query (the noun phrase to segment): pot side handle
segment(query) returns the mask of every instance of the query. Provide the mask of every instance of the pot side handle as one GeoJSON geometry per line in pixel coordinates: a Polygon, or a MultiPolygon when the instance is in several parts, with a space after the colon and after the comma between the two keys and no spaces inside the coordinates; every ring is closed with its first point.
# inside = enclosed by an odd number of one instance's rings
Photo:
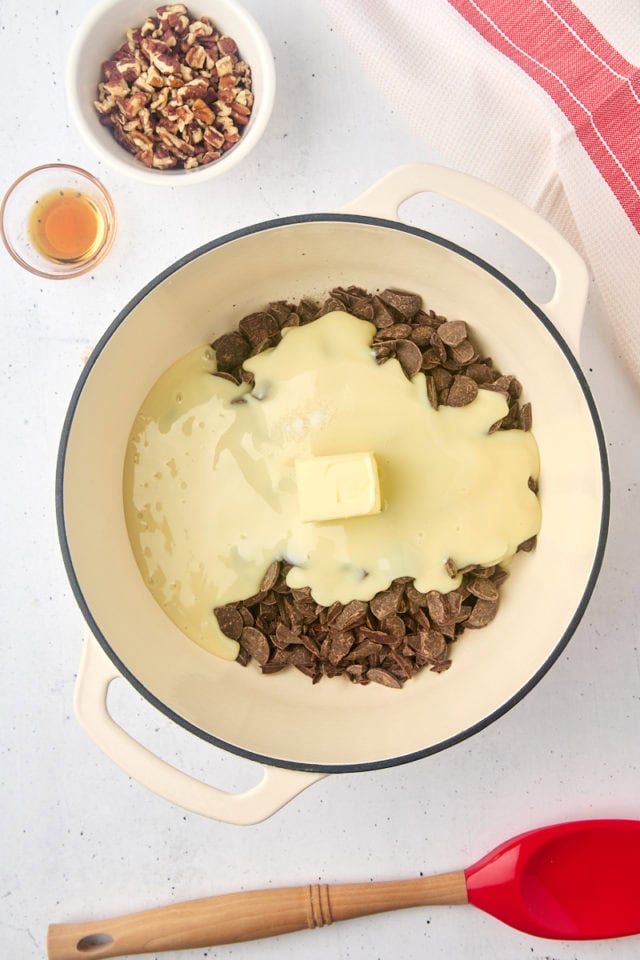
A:
{"type": "Polygon", "coordinates": [[[228,793],[196,779],[172,766],[147,749],[124,730],[112,717],[107,706],[107,696],[110,683],[122,676],[92,635],[88,635],[85,641],[74,693],[74,709],[80,725],[97,746],[127,774],[164,799],[194,813],[231,824],[240,825],[256,824],[271,816],[311,784],[323,778],[324,774],[263,765],[264,776],[258,784],[243,793],[228,793]]]}
{"type": "Polygon", "coordinates": [[[564,337],[574,354],[578,355],[580,337],[589,284],[587,268],[581,257],[556,229],[533,210],[496,186],[468,174],[442,166],[426,163],[415,163],[401,166],[391,171],[359,197],[341,209],[341,213],[357,214],[397,220],[400,204],[421,192],[433,192],[455,201],[485,216],[511,232],[544,258],[551,267],[555,276],[555,289],[551,300],[539,306],[564,337]]]}

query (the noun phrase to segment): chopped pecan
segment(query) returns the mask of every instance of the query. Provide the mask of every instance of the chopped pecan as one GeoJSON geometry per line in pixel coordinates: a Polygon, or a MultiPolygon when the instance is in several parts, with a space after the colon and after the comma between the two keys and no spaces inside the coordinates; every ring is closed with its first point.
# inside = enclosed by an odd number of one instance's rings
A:
{"type": "Polygon", "coordinates": [[[124,58],[114,62],[116,65],[116,71],[127,83],[131,84],[139,77],[142,69],[139,61],[132,57],[126,59],[124,58]]]}
{"type": "Polygon", "coordinates": [[[106,115],[101,117],[101,122],[103,122],[110,119],[110,115],[116,105],[115,97],[110,96],[100,100],[94,101],[94,107],[99,114],[106,115]]]}
{"type": "Polygon", "coordinates": [[[163,87],[150,103],[150,109],[158,114],[163,114],[168,104],[170,93],[169,87],[163,87]]]}
{"type": "Polygon", "coordinates": [[[107,81],[103,84],[99,84],[99,93],[101,88],[108,95],[115,97],[122,97],[127,96],[130,92],[130,87],[126,80],[121,76],[107,81]]]}
{"type": "Polygon", "coordinates": [[[240,139],[243,128],[248,124],[253,104],[251,69],[240,57],[235,39],[219,32],[208,17],[192,18],[184,4],[162,5],[139,26],[126,30],[126,40],[102,65],[98,97],[93,103],[102,125],[111,127],[115,138],[143,164],[161,170],[179,166],[190,169],[213,162],[240,139]],[[141,146],[132,139],[137,133],[145,138],[141,146]]]}
{"type": "Polygon", "coordinates": [[[187,7],[182,4],[173,4],[171,5],[165,5],[159,6],[156,10],[156,12],[160,21],[171,23],[171,17],[180,14],[187,14],[187,7]]]}
{"type": "Polygon", "coordinates": [[[161,145],[157,145],[153,153],[152,166],[157,169],[170,169],[176,166],[178,162],[178,158],[171,154],[169,152],[166,148],[161,145]]]}
{"type": "Polygon", "coordinates": [[[250,90],[246,89],[242,89],[238,94],[235,99],[236,105],[240,104],[248,108],[252,107],[254,100],[253,94],[250,90]]]}
{"type": "Polygon", "coordinates": [[[119,105],[121,111],[127,118],[133,118],[137,116],[142,108],[146,106],[149,101],[148,95],[141,91],[122,99],[119,105]]]}
{"type": "Polygon", "coordinates": [[[233,73],[234,62],[231,56],[226,55],[215,62],[216,70],[219,78],[233,73]]]}
{"type": "Polygon", "coordinates": [[[214,116],[213,112],[210,108],[203,100],[198,98],[193,101],[193,115],[196,120],[201,122],[206,126],[213,124],[214,116]]]}
{"type": "Polygon", "coordinates": [[[223,34],[217,42],[218,50],[223,56],[237,53],[237,46],[235,40],[229,36],[223,34]]]}
{"type": "Polygon", "coordinates": [[[151,64],[162,74],[176,74],[180,73],[180,62],[177,56],[173,55],[169,46],[162,40],[158,40],[151,38],[145,38],[140,45],[143,52],[148,58],[151,64]]]}
{"type": "Polygon", "coordinates": [[[209,84],[206,78],[201,77],[197,77],[189,81],[179,88],[178,93],[181,98],[186,101],[190,98],[203,98],[209,89],[209,84]]]}
{"type": "Polygon", "coordinates": [[[207,164],[216,160],[219,159],[222,154],[222,150],[208,150],[200,155],[200,162],[202,165],[207,164]]]}
{"type": "Polygon", "coordinates": [[[204,48],[200,44],[195,43],[187,50],[185,59],[188,66],[197,69],[202,68],[205,64],[207,54],[204,48]]]}
{"type": "Polygon", "coordinates": [[[172,153],[179,159],[185,160],[194,155],[194,148],[184,140],[168,130],[166,127],[157,127],[157,133],[160,139],[171,153],[172,153]]]}
{"type": "Polygon", "coordinates": [[[153,34],[159,25],[159,21],[154,18],[148,17],[140,27],[140,33],[141,37],[145,37],[153,34]]]}

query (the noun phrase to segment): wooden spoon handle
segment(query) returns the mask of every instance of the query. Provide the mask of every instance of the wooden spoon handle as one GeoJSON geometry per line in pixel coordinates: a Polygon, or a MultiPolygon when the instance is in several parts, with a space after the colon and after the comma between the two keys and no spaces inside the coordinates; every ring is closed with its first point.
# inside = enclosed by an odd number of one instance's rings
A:
{"type": "Polygon", "coordinates": [[[405,881],[295,887],[243,892],[200,899],[149,910],[109,920],[74,924],[52,924],[48,931],[48,960],[99,960],[126,955],[213,946],[275,936],[302,929],[320,927],[341,920],[408,907],[442,904],[464,904],[468,902],[464,871],[405,881]]]}

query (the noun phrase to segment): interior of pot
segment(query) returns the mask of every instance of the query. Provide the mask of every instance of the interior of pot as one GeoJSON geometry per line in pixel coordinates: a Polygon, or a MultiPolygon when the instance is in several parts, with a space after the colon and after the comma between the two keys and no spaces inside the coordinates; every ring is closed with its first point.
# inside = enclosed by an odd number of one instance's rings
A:
{"type": "Polygon", "coordinates": [[[150,700],[201,735],[243,753],[286,764],[346,769],[385,763],[438,748],[499,712],[532,684],[572,632],[590,590],[593,568],[602,545],[603,473],[598,437],[586,398],[572,364],[550,330],[522,297],[481,265],[446,244],[412,230],[358,218],[312,218],[261,226],[214,244],[150,287],[126,310],[94,355],[71,407],[64,455],[60,511],[63,544],[75,593],[94,632],[125,673],[150,700]],[[452,669],[440,675],[425,670],[399,690],[351,684],[344,676],[314,685],[294,668],[265,678],[253,662],[246,669],[210,655],[186,638],[162,611],[144,585],[129,544],[122,502],[122,468],[128,436],[137,409],[157,377],[181,355],[236,325],[242,316],[274,300],[321,296],[337,284],[356,284],[371,290],[391,286],[421,293],[427,308],[471,324],[476,339],[503,372],[517,374],[533,407],[534,433],[540,449],[543,522],[535,553],[516,556],[496,620],[481,631],[467,631],[454,646],[452,669]]]}

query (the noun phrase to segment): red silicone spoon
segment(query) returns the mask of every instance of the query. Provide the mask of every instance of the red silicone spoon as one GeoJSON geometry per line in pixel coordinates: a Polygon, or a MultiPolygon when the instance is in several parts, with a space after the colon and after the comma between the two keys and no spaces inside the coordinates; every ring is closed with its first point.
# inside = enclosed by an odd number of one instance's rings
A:
{"type": "Polygon", "coordinates": [[[640,933],[640,820],[592,820],[560,824],[533,830],[507,841],[464,871],[402,881],[281,888],[216,896],[141,912],[107,921],[72,924],[56,924],[49,927],[48,960],[66,960],[100,958],[219,945],[267,937],[375,913],[415,906],[470,903],[522,932],[555,939],[602,939],[640,933]]]}
{"type": "Polygon", "coordinates": [[[579,940],[611,938],[640,933],[640,821],[624,820],[587,820],[560,824],[530,831],[502,844],[464,872],[469,902],[513,927],[524,932],[547,938],[579,940]]]}

